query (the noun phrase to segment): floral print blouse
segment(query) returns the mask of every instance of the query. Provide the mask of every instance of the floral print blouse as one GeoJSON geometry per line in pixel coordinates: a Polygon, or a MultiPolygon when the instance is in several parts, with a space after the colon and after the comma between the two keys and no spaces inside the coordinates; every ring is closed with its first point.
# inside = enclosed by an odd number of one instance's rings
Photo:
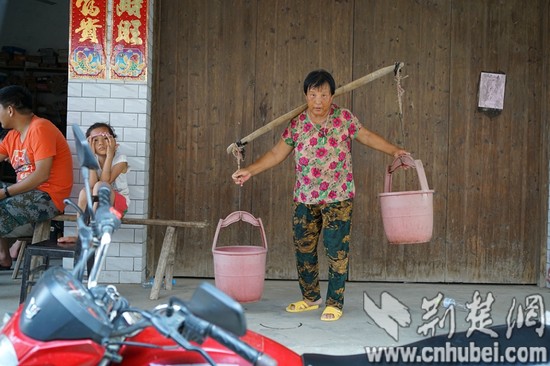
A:
{"type": "Polygon", "coordinates": [[[285,143],[294,148],[296,180],[294,188],[294,201],[307,204],[322,204],[342,201],[353,198],[355,194],[355,188],[353,179],[351,150],[352,146],[352,140],[356,137],[359,130],[362,126],[356,117],[347,109],[332,104],[327,121],[321,125],[315,124],[309,119],[308,114],[304,111],[289,122],[287,127],[281,135],[285,143]]]}

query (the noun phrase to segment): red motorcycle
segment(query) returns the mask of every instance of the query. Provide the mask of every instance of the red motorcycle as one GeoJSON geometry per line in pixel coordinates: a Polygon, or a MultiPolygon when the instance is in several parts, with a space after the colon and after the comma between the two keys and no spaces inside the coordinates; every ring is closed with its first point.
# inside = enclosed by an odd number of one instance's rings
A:
{"type": "MultiPolygon", "coordinates": [[[[299,355],[275,341],[246,329],[244,311],[240,304],[210,284],[204,283],[196,290],[189,302],[174,298],[150,311],[133,308],[113,285],[98,285],[97,280],[113,233],[120,224],[120,218],[110,205],[110,189],[106,186],[99,189],[99,206],[93,213],[90,186],[85,185],[89,203],[83,213],[74,203],[66,202],[79,210],[78,228],[82,251],[72,273],[59,267],[52,267],[45,272],[25,301],[13,315],[6,315],[0,331],[0,362],[2,366],[43,366],[130,365],[134,366],[149,365],[288,365],[328,366],[333,365],[367,365],[370,359],[366,354],[346,356],[332,356],[316,354],[299,355]],[[95,251],[95,261],[85,286],[83,280],[84,266],[95,251]]],[[[73,126],[78,154],[84,179],[87,184],[89,169],[97,169],[97,163],[87,144],[85,137],[77,126],[73,126]]],[[[436,336],[407,346],[420,349],[449,344],[447,336],[436,336]]],[[[547,347],[550,343],[547,337],[532,337],[532,331],[514,338],[523,340],[526,344],[547,347]]],[[[461,334],[452,339],[455,346],[465,345],[474,340],[461,334]]],[[[383,358],[376,358],[376,364],[401,364],[408,361],[394,361],[383,358]]],[[[492,348],[494,340],[477,340],[492,348]]],[[[502,335],[507,329],[501,327],[495,331],[502,335]]],[[[548,364],[546,359],[535,364],[548,364]]]]}

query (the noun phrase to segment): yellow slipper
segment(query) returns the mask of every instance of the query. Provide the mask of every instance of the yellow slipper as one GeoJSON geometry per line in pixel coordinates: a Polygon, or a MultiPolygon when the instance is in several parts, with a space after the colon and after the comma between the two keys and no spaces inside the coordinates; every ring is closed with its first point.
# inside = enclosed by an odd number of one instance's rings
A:
{"type": "Polygon", "coordinates": [[[286,307],[286,311],[288,312],[295,313],[308,311],[315,310],[319,308],[319,305],[310,305],[305,302],[305,301],[301,300],[290,304],[286,307]]]}
{"type": "Polygon", "coordinates": [[[339,319],[343,315],[343,311],[335,307],[331,306],[326,306],[321,316],[321,320],[324,321],[335,321],[339,319]],[[326,315],[332,315],[332,317],[327,319],[326,315]]]}

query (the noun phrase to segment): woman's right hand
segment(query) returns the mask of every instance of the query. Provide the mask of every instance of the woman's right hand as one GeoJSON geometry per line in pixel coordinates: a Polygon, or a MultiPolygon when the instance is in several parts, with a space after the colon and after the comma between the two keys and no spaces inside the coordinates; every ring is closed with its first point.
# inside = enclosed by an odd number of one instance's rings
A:
{"type": "Polygon", "coordinates": [[[251,173],[246,169],[240,169],[238,170],[232,174],[232,178],[235,183],[241,186],[251,177],[251,173]]]}

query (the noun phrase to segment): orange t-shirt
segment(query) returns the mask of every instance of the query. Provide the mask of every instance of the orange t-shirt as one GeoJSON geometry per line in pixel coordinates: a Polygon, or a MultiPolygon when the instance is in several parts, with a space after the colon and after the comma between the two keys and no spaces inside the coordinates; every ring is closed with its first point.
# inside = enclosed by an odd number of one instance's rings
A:
{"type": "Polygon", "coordinates": [[[28,128],[25,140],[21,142],[19,131],[13,130],[9,131],[2,142],[0,142],[0,154],[9,156],[10,162],[16,173],[17,178],[17,182],[24,180],[26,177],[36,170],[35,162],[46,158],[53,157],[53,161],[50,173],[49,179],[45,182],[39,185],[37,189],[48,193],[58,209],[63,212],[65,204],[62,201],[70,196],[73,183],[73,171],[72,156],[66,139],[56,126],[48,120],[35,116],[34,115],[28,128]]]}

